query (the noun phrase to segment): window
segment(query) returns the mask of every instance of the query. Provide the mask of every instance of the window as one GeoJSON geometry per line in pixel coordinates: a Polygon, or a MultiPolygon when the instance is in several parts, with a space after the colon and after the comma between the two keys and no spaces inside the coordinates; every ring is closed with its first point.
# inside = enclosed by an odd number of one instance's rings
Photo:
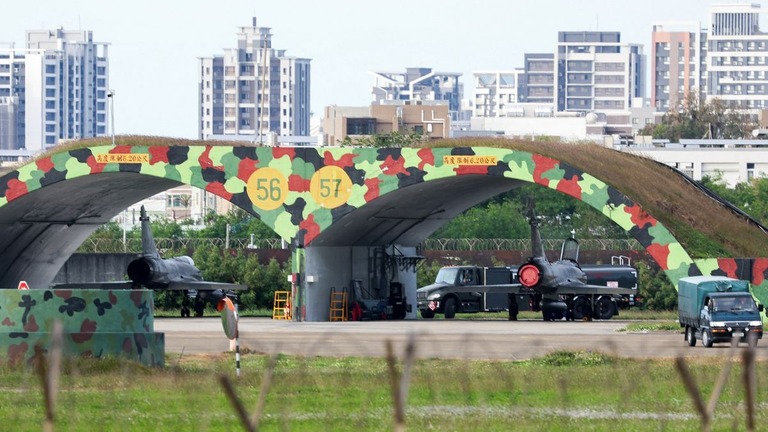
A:
{"type": "Polygon", "coordinates": [[[376,120],[371,118],[347,118],[347,135],[375,135],[375,124],[376,120]]]}

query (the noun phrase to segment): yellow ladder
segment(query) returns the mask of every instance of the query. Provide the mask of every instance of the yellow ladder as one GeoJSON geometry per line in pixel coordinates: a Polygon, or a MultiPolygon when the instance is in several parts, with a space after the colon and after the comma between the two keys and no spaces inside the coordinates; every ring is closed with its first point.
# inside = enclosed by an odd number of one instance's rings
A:
{"type": "Polygon", "coordinates": [[[291,320],[291,291],[275,291],[274,294],[273,313],[272,318],[278,320],[291,320]]]}
{"type": "Polygon", "coordinates": [[[331,288],[330,309],[330,321],[348,321],[347,310],[347,294],[345,290],[340,291],[336,291],[335,288],[331,288]]]}

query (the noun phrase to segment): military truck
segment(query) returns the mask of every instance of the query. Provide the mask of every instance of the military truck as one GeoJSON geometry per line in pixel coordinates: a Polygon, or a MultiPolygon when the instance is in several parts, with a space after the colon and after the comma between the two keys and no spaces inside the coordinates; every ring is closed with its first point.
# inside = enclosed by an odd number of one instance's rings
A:
{"type": "Polygon", "coordinates": [[[422,318],[433,318],[436,313],[443,313],[447,319],[453,318],[457,312],[495,312],[509,310],[509,288],[516,280],[516,267],[447,266],[440,269],[433,284],[417,289],[417,302],[422,318]],[[491,284],[495,288],[488,288],[491,284]]]}
{"type": "Polygon", "coordinates": [[[710,347],[719,342],[732,342],[735,338],[740,342],[746,342],[754,346],[763,334],[761,313],[764,309],[763,304],[757,306],[750,291],[750,282],[721,276],[694,276],[680,279],[678,285],[678,301],[679,323],[685,330],[685,340],[691,348],[700,339],[705,347],[710,347]]]}
{"type": "MultiPolygon", "coordinates": [[[[517,267],[485,267],[467,265],[443,267],[439,270],[434,283],[417,289],[417,306],[423,318],[429,319],[441,313],[448,319],[454,318],[457,312],[467,313],[508,311],[510,320],[516,319],[519,310],[540,311],[541,295],[532,290],[528,290],[521,286],[518,278],[517,267]]],[[[566,294],[562,296],[569,306],[569,313],[559,318],[580,319],[593,317],[600,319],[609,319],[618,313],[619,309],[639,305],[639,299],[635,294],[609,295],[566,294]]],[[[594,265],[580,266],[586,274],[588,284],[619,288],[628,288],[637,291],[637,269],[627,265],[594,265]]]]}

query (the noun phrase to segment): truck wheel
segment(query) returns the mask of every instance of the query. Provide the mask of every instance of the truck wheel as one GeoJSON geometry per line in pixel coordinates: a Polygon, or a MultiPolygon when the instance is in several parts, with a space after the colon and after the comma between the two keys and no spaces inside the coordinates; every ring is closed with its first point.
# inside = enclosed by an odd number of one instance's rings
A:
{"type": "Polygon", "coordinates": [[[518,316],[519,310],[517,300],[515,296],[509,293],[508,298],[508,319],[511,321],[516,321],[518,316]]]}
{"type": "Polygon", "coordinates": [[[703,330],[702,333],[702,343],[705,347],[709,348],[713,346],[713,341],[710,333],[709,330],[703,330]]]}
{"type": "Polygon", "coordinates": [[[435,314],[435,312],[431,310],[421,310],[420,313],[422,317],[423,318],[427,319],[431,319],[434,318],[435,314]]]}
{"type": "Polygon", "coordinates": [[[587,298],[579,297],[574,300],[573,307],[573,312],[572,312],[574,320],[582,320],[585,318],[590,318],[592,315],[592,310],[590,302],[587,298]]]}
{"type": "Polygon", "coordinates": [[[685,335],[688,345],[692,347],[696,345],[695,329],[689,326],[686,326],[685,331],[685,335]]]}
{"type": "Polygon", "coordinates": [[[602,297],[598,300],[595,308],[595,312],[598,319],[605,320],[612,318],[615,313],[615,306],[611,298],[606,296],[607,297],[602,297]]]}
{"type": "Polygon", "coordinates": [[[454,297],[450,297],[445,300],[444,311],[444,315],[446,319],[453,319],[457,311],[456,300],[454,297]]]}

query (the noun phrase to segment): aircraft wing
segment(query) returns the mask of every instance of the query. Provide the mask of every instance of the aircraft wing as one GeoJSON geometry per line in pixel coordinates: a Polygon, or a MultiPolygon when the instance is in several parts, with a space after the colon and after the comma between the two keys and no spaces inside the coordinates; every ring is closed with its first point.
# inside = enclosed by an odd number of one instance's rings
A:
{"type": "MultiPolygon", "coordinates": [[[[204,281],[187,281],[185,282],[172,282],[166,287],[157,289],[161,290],[234,290],[238,291],[247,290],[247,285],[204,281]]],[[[107,281],[103,282],[62,283],[51,285],[50,289],[130,289],[134,288],[134,283],[130,281],[107,281]]]]}
{"type": "Polygon", "coordinates": [[[496,285],[471,285],[449,286],[440,289],[440,292],[444,295],[450,293],[460,292],[463,293],[469,292],[500,293],[505,293],[516,294],[521,292],[530,293],[531,291],[522,287],[520,284],[500,284],[496,285]]]}
{"type": "Polygon", "coordinates": [[[183,282],[173,282],[169,283],[168,287],[161,289],[170,290],[239,290],[237,291],[247,290],[247,285],[217,282],[203,281],[187,281],[183,282]]]}
{"type": "Polygon", "coordinates": [[[132,281],[105,281],[103,282],[91,282],[69,283],[60,283],[51,285],[50,289],[131,289],[135,286],[132,281]]]}
{"type": "Polygon", "coordinates": [[[592,285],[577,283],[571,284],[560,284],[555,290],[555,294],[566,294],[583,295],[594,294],[603,295],[607,294],[624,295],[628,295],[637,294],[638,290],[631,288],[612,287],[597,285],[592,285]]]}

